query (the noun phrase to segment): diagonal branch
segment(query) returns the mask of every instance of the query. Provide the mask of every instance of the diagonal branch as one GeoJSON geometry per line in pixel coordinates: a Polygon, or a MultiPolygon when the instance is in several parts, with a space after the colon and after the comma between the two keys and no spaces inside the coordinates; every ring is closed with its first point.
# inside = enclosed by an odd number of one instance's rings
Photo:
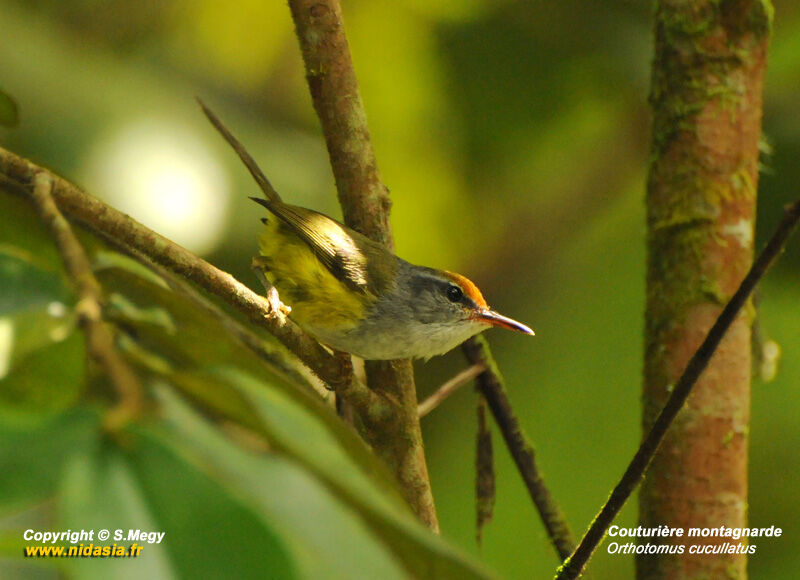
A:
{"type": "Polygon", "coordinates": [[[424,417],[436,408],[446,399],[461,387],[486,370],[485,364],[479,363],[471,365],[454,376],[443,384],[433,393],[418,405],[418,413],[420,418],[424,417]]]}
{"type": "Polygon", "coordinates": [[[758,257],[737,290],[721,313],[687,366],[674,388],[671,395],[650,429],[620,480],[583,537],[578,547],[559,569],[556,576],[556,580],[571,580],[578,577],[617,514],[639,483],[665,435],[718,346],[757,284],[783,249],[788,239],[800,220],[800,200],[786,207],[785,215],[767,244],[758,257]]]}
{"type": "Polygon", "coordinates": [[[52,196],[53,180],[49,174],[41,172],[34,175],[32,198],[45,225],[53,238],[63,261],[66,272],[79,298],[75,309],[79,325],[85,334],[87,352],[91,360],[95,361],[109,378],[118,396],[117,404],[106,418],[107,427],[116,429],[140,415],[144,404],[143,388],[137,376],[115,349],[113,334],[102,318],[103,297],[100,285],[94,275],[88,258],[69,224],[59,210],[52,196]]]}
{"type": "Polygon", "coordinates": [[[126,248],[133,258],[145,264],[157,274],[175,292],[184,297],[208,315],[219,322],[234,339],[253,353],[266,365],[271,373],[281,375],[287,381],[299,388],[322,395],[325,388],[318,378],[312,375],[305,366],[286,355],[284,351],[267,342],[253,330],[231,317],[220,307],[182,279],[166,268],[154,262],[144,254],[126,248]]]}
{"type": "Polygon", "coordinates": [[[124,214],[88,195],[71,183],[21,157],[0,147],[0,183],[7,183],[12,191],[31,198],[34,178],[37,174],[46,174],[52,181],[52,197],[62,212],[88,229],[115,244],[127,246],[147,256],[150,260],[187,279],[222,299],[249,317],[251,321],[267,330],[340,395],[363,412],[383,416],[389,412],[388,404],[378,395],[370,390],[322,346],[289,320],[282,323],[273,316],[267,301],[234,278],[124,214]]]}
{"type": "Polygon", "coordinates": [[[511,406],[501,375],[485,338],[479,335],[468,340],[461,346],[466,357],[472,364],[483,364],[487,369],[477,377],[478,388],[488,403],[496,423],[501,431],[507,446],[525,483],[531,498],[538,511],[553,545],[562,560],[568,556],[574,548],[574,541],[563,513],[552,497],[542,478],[535,461],[535,451],[528,437],[522,428],[511,406]]]}

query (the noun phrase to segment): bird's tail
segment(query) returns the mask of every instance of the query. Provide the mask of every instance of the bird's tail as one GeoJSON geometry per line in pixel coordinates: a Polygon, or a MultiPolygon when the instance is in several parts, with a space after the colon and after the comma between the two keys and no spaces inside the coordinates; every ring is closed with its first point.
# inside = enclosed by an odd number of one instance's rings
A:
{"type": "Polygon", "coordinates": [[[282,202],[281,198],[264,174],[258,165],[244,147],[213,112],[206,105],[198,96],[196,98],[204,113],[211,123],[234,150],[245,165],[266,197],[269,202],[282,202]]]}

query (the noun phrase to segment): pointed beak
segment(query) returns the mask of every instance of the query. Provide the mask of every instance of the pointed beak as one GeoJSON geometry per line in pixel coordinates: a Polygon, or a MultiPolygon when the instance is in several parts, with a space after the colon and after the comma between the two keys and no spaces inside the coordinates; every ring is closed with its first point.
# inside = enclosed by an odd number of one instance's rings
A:
{"type": "Polygon", "coordinates": [[[487,309],[485,310],[481,310],[476,314],[476,319],[484,323],[531,335],[535,334],[533,330],[527,326],[510,318],[504,316],[492,310],[487,309]]]}

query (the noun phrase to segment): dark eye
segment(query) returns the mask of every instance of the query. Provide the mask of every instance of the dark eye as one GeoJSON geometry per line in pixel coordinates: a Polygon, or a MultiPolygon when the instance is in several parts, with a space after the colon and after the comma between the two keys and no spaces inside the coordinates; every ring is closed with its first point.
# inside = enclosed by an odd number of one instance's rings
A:
{"type": "Polygon", "coordinates": [[[450,285],[446,291],[446,296],[450,301],[455,303],[460,302],[463,297],[463,291],[458,286],[454,285],[450,285]]]}

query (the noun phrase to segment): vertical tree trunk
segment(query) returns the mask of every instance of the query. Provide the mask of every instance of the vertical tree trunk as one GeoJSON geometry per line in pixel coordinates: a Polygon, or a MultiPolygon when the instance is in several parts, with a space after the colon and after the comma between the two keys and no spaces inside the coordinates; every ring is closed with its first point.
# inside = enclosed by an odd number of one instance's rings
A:
{"type": "MultiPolygon", "coordinates": [[[[651,100],[654,113],[651,165],[647,191],[648,246],[643,423],[647,430],[668,396],[671,387],[744,276],[752,260],[762,102],[762,89],[772,9],[769,0],[658,0],[651,100]]],[[[750,385],[750,333],[753,311],[750,307],[733,324],[650,466],[640,494],[640,522],[643,527],[746,527],[748,434],[750,385]]],[[[746,578],[746,555],[728,550],[740,551],[739,542],[724,537],[662,539],[685,546],[683,554],[637,555],[638,580],[689,578],[746,578]],[[692,554],[691,545],[717,545],[718,554],[692,554]]],[[[640,543],[659,543],[655,538],[643,538],[640,543]]]]}
{"type": "MultiPolygon", "coordinates": [[[[379,173],[345,33],[339,0],[289,0],[306,69],[306,75],[315,109],[321,122],[346,224],[393,251],[393,239],[389,219],[391,201],[379,173]]],[[[392,361],[366,361],[366,370],[369,386],[396,406],[390,418],[362,416],[365,427],[364,434],[376,453],[384,459],[395,474],[407,500],[422,521],[435,532],[440,531],[427,468],[418,413],[413,367],[410,360],[392,361]]]]}

